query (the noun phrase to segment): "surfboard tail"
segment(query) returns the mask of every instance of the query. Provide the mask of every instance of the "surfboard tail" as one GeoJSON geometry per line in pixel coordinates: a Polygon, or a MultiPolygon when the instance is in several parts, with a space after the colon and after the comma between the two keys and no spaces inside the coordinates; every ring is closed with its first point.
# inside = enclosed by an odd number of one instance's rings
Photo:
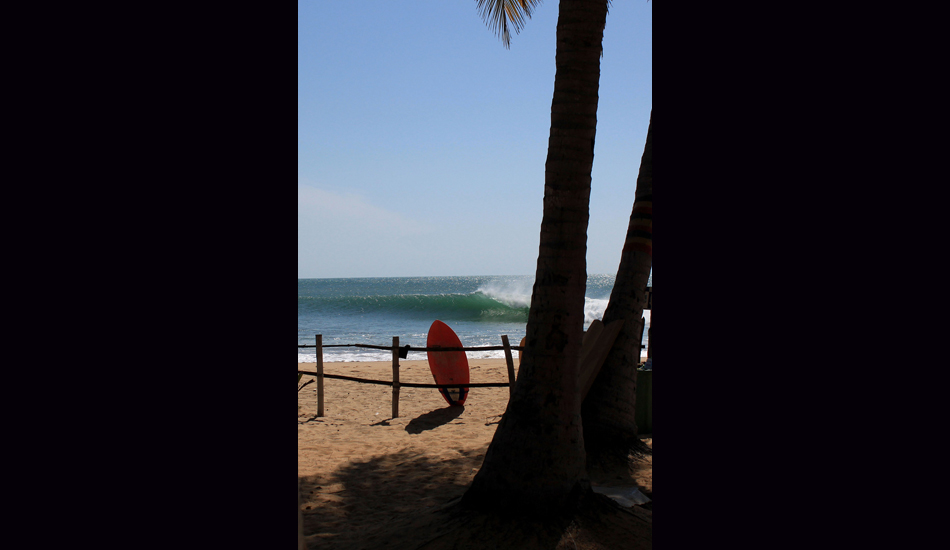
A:
{"type": "Polygon", "coordinates": [[[439,390],[450,406],[463,406],[469,391],[469,387],[451,387],[449,388],[439,388],[439,390]]]}

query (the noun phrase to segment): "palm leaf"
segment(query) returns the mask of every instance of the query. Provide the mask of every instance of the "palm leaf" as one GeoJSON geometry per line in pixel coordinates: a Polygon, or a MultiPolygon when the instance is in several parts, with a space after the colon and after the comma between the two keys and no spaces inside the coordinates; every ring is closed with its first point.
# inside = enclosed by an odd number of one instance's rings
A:
{"type": "Polygon", "coordinates": [[[479,12],[485,22],[493,32],[500,36],[505,47],[510,48],[510,37],[509,25],[514,28],[516,34],[524,27],[526,18],[530,18],[534,7],[540,4],[542,0],[476,0],[479,12]]]}

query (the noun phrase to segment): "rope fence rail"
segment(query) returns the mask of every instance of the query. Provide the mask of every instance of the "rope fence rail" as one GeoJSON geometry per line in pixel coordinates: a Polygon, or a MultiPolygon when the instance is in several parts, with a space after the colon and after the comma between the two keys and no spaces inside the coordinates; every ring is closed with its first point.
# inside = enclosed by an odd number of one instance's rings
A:
{"type": "MultiPolygon", "coordinates": [[[[345,380],[366,383],[391,386],[395,383],[392,381],[374,380],[340,375],[324,374],[324,378],[345,380]]],[[[455,388],[460,386],[459,384],[447,385],[399,382],[400,387],[427,388],[433,388],[440,389],[455,388]]],[[[472,383],[464,384],[464,387],[470,388],[475,387],[508,387],[510,383],[499,383],[472,383]]],[[[298,374],[304,374],[314,376],[319,376],[314,372],[297,370],[298,374]]]]}

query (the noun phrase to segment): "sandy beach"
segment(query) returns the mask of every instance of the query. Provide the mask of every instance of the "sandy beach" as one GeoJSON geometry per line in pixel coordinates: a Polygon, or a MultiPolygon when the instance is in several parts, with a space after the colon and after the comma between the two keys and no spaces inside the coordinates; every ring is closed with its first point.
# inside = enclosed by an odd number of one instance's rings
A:
{"type": "MultiPolygon", "coordinates": [[[[392,418],[392,388],[387,386],[326,378],[324,391],[325,415],[318,418],[316,381],[298,391],[298,477],[300,481],[305,537],[309,548],[383,548],[391,546],[386,534],[410,524],[418,516],[461,496],[477,471],[509,399],[509,388],[472,388],[464,407],[449,407],[435,388],[400,388],[399,418],[392,418]]],[[[324,373],[380,380],[392,380],[392,362],[324,363],[324,373]]],[[[471,383],[508,382],[505,359],[470,359],[471,383]]],[[[400,382],[433,383],[426,360],[400,362],[400,382]]],[[[628,474],[652,500],[652,457],[645,458],[628,474]]],[[[628,476],[615,473],[591,472],[593,482],[605,475],[617,479],[628,476]]],[[[298,370],[316,372],[316,363],[298,363],[298,370]]],[[[652,502],[643,513],[652,515],[652,502]]],[[[643,439],[652,447],[652,437],[643,439]]],[[[304,376],[301,384],[312,377],[304,376]]]]}

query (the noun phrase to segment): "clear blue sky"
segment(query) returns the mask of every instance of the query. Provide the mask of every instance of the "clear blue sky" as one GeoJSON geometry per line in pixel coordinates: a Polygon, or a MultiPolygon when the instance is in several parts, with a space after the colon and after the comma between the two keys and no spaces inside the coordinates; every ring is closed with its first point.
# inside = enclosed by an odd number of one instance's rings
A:
{"type": "MultiPolygon", "coordinates": [[[[555,71],[555,37],[559,2],[544,1],[507,50],[478,14],[475,0],[368,0],[357,2],[298,0],[298,278],[470,275],[534,275],[537,259],[551,103],[555,71]]],[[[612,3],[605,30],[588,236],[587,273],[616,273],[634,198],[635,185],[652,106],[652,0],[617,0],[612,3]]]]}

